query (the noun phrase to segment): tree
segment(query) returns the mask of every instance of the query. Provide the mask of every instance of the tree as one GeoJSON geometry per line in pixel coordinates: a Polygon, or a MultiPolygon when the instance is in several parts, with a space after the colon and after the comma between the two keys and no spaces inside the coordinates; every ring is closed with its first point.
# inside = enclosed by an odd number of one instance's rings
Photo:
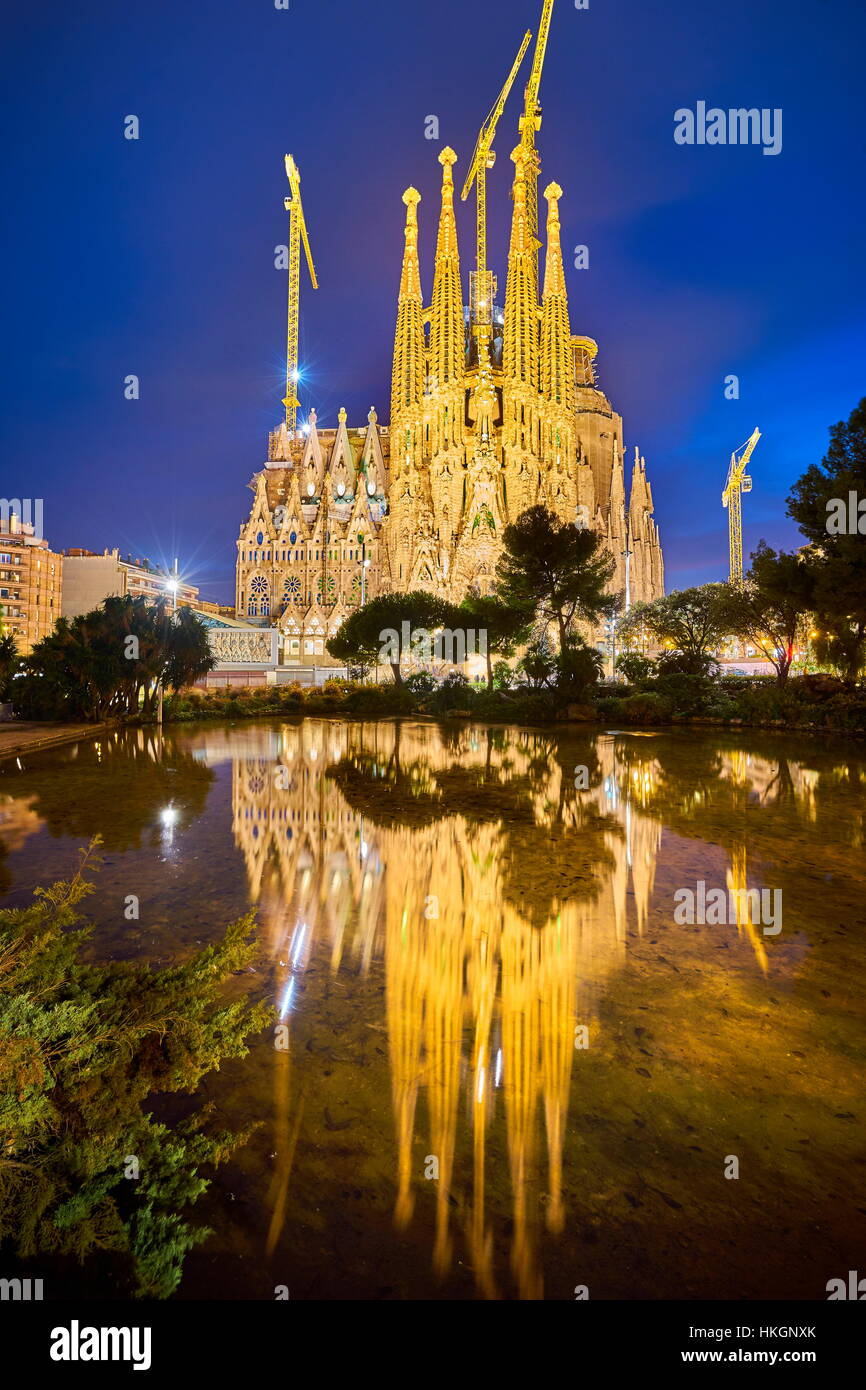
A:
{"type": "Polygon", "coordinates": [[[549,684],[556,671],[556,658],[545,635],[543,634],[529,643],[518,665],[518,671],[527,678],[530,685],[535,688],[549,684]]]}
{"type": "Polygon", "coordinates": [[[493,656],[511,657],[515,654],[516,648],[528,639],[533,617],[532,610],[509,605],[495,595],[470,595],[457,610],[468,628],[484,634],[484,644],[488,689],[492,691],[494,683],[493,656]]]}
{"type": "Polygon", "coordinates": [[[588,644],[578,636],[574,636],[566,648],[558,652],[555,660],[556,682],[559,691],[570,695],[574,698],[585,700],[602,675],[604,667],[604,658],[598,649],[588,644]]]}
{"type": "Polygon", "coordinates": [[[525,510],[514,524],[506,527],[503,537],[504,552],[496,567],[496,594],[505,603],[523,612],[532,611],[540,622],[556,624],[562,652],[576,636],[577,624],[582,621],[594,625],[604,616],[611,616],[616,610],[619,602],[606,591],[615,569],[614,560],[603,550],[600,538],[591,530],[563,522],[541,505],[525,510]]]}
{"type": "Polygon", "coordinates": [[[205,628],[194,613],[186,609],[171,617],[164,602],[150,604],[144,597],[112,596],[98,609],[72,619],[60,618],[51,634],[38,643],[23,664],[24,676],[13,683],[13,698],[17,712],[31,718],[104,720],[142,713],[146,717],[153,713],[160,684],[176,690],[201,676],[214,665],[205,628]]]}
{"type": "Polygon", "coordinates": [[[378,619],[373,619],[367,612],[374,600],[351,613],[326,643],[327,652],[337,660],[345,663],[350,669],[350,674],[357,673],[363,681],[369,669],[380,665],[382,645],[380,638],[381,624],[378,619]]]}
{"type": "Polygon", "coordinates": [[[424,591],[412,591],[406,594],[385,594],[377,596],[351,614],[326,645],[329,653],[334,659],[372,665],[390,664],[396,685],[403,685],[401,663],[404,656],[410,654],[429,659],[432,638],[437,629],[449,626],[455,619],[458,610],[445,600],[424,591]]]}
{"type": "Polygon", "coordinates": [[[207,629],[191,609],[185,607],[180,609],[168,625],[165,639],[166,645],[166,660],[162,675],[165,686],[176,692],[192,684],[212,669],[216,663],[210,647],[207,629]]]}
{"type": "Polygon", "coordinates": [[[255,1127],[236,1133],[215,1131],[208,1106],[183,1106],[185,1118],[169,1127],[152,1116],[153,1097],[161,1093],[195,1094],[202,1080],[226,1059],[246,1056],[248,1036],[260,1032],[274,1017],[269,1006],[224,998],[225,982],[252,959],[252,913],[231,924],[225,934],[181,964],[156,970],[150,963],[95,962],[86,947],[92,927],[82,923],[80,903],[93,888],[85,874],[87,858],[74,878],[37,892],[32,904],[0,913],[0,1244],[22,1258],[87,1257],[108,1251],[127,1266],[135,1294],[165,1298],[179,1285],[184,1255],[210,1233],[189,1223],[185,1210],[209,1187],[201,1166],[220,1163],[255,1127]]]}
{"type": "Polygon", "coordinates": [[[626,682],[632,685],[640,683],[650,679],[656,672],[655,662],[635,651],[627,651],[619,654],[616,659],[615,668],[624,678],[626,682]]]}
{"type": "Polygon", "coordinates": [[[812,464],[795,484],[788,498],[788,512],[812,545],[806,560],[812,583],[812,607],[821,635],[817,644],[818,652],[842,670],[848,679],[855,679],[866,663],[866,398],[862,399],[846,421],[839,422],[830,429],[830,446],[821,464],[812,464]]]}
{"type": "Polygon", "coordinates": [[[811,611],[814,587],[810,566],[802,554],[775,551],[762,540],[751,558],[751,567],[742,585],[726,585],[728,592],[721,602],[727,610],[730,633],[750,640],[774,666],[779,687],[786,683],[794,657],[795,644],[811,611]]]}
{"type": "Polygon", "coordinates": [[[716,583],[677,591],[652,601],[635,603],[619,624],[619,636],[626,641],[645,630],[660,644],[666,643],[685,656],[705,657],[712,653],[729,633],[726,606],[728,585],[716,583]]]}
{"type": "Polygon", "coordinates": [[[9,700],[11,681],[20,663],[15,639],[13,634],[4,633],[0,638],[0,700],[9,700]]]}

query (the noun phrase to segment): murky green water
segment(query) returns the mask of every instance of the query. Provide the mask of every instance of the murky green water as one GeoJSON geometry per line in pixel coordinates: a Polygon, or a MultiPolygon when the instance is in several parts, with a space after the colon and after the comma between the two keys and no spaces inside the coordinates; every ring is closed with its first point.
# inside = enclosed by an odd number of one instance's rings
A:
{"type": "Polygon", "coordinates": [[[572,1297],[585,1284],[591,1298],[826,1298],[826,1281],[866,1267],[863,1109],[866,750],[839,743],[752,734],[543,732],[476,726],[310,720],[197,726],[103,737],[0,766],[0,870],[3,905],[23,903],[35,885],[70,874],[91,835],[103,836],[105,863],[88,906],[99,926],[94,948],[107,956],[167,962],[212,937],[252,902],[261,927],[255,971],[234,985],[275,1002],[283,1032],[256,1040],[248,1059],[228,1065],[203,1088],[229,1122],[264,1121],[252,1142],[222,1171],[196,1211],[216,1232],[188,1261],[179,1297],[271,1298],[280,1284],[295,1298],[572,1297]],[[683,891],[724,890],[728,922],[679,921],[683,891]],[[729,890],[769,889],[772,911],[729,890]],[[130,894],[141,903],[137,922],[123,915],[130,894]]]}

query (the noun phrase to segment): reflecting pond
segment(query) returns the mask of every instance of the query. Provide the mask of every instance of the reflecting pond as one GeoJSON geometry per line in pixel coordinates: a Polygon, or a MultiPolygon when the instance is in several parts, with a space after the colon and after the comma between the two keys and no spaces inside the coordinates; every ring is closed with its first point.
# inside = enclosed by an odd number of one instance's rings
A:
{"type": "Polygon", "coordinates": [[[405,720],[373,723],[310,719],[127,731],[0,764],[0,888],[5,906],[25,903],[35,886],[72,873],[79,848],[99,833],[104,861],[86,908],[98,925],[91,949],[109,958],[177,961],[253,904],[258,908],[258,958],[234,988],[274,1001],[276,1026],[201,1088],[229,1123],[263,1122],[195,1209],[215,1234],[188,1259],[179,1298],[270,1298],[281,1284],[293,1298],[554,1298],[823,1298],[827,1281],[862,1266],[865,1230],[863,1111],[866,750],[853,744],[755,733],[551,731],[405,720]]]}

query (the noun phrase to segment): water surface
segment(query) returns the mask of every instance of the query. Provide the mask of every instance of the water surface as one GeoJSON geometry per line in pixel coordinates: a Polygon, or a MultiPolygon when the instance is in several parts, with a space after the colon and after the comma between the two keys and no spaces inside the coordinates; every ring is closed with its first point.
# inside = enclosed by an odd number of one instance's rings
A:
{"type": "Polygon", "coordinates": [[[102,956],[164,963],[184,956],[253,904],[260,924],[255,968],[232,986],[275,1003],[278,1025],[201,1088],[229,1123],[263,1122],[250,1144],[219,1172],[197,1211],[215,1233],[188,1261],[179,1297],[269,1298],[284,1284],[293,1298],[571,1298],[585,1285],[591,1298],[826,1298],[826,1281],[862,1267],[866,1218],[862,1117],[865,756],[855,745],[772,735],[711,732],[555,732],[475,725],[311,719],[201,725],[101,736],[0,766],[0,886],[5,906],[24,903],[36,885],[73,872],[78,849],[99,833],[105,859],[87,908],[98,925],[92,948],[102,956]],[[745,910],[727,925],[677,923],[674,894],[701,881],[710,888],[782,891],[782,931],[769,933],[745,910]],[[130,894],[139,898],[139,920],[125,919],[130,894]]]}

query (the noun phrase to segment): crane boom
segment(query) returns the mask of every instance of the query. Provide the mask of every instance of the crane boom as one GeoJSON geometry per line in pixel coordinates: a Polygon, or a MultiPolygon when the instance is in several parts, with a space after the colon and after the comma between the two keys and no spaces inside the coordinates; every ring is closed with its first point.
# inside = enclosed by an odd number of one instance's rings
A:
{"type": "Polygon", "coordinates": [[[318,283],[310,247],[300,190],[300,172],[292,156],[287,154],[285,158],[285,167],[291,190],[292,197],[284,199],[284,207],[290,213],[287,345],[286,358],[286,395],[283,401],[286,412],[286,426],[294,434],[297,422],[297,413],[300,403],[297,396],[299,335],[300,271],[300,251],[303,244],[312,286],[316,290],[318,283]]]}
{"type": "Polygon", "coordinates": [[[493,107],[483,123],[478,137],[462,192],[461,197],[463,201],[467,199],[479,168],[489,168],[493,165],[483,157],[485,153],[489,156],[499,120],[532,37],[530,30],[526,32],[507,79],[493,107]]]}
{"type": "Polygon", "coordinates": [[[538,190],[537,186],[539,163],[535,143],[535,137],[541,125],[541,110],[538,99],[551,22],[554,0],[544,0],[543,8],[538,31],[530,76],[524,92],[524,111],[519,123],[521,142],[528,156],[527,198],[526,203],[529,234],[538,249],[538,190]]]}
{"type": "Polygon", "coordinates": [[[548,40],[554,0],[544,0],[544,6],[540,22],[531,72],[525,91],[525,101],[523,122],[530,126],[533,135],[540,128],[541,118],[538,102],[541,78],[548,40]]]}
{"type": "Polygon", "coordinates": [[[496,294],[496,279],[487,267],[486,173],[494,166],[496,156],[492,146],[499,120],[532,37],[531,32],[527,31],[502,90],[481,128],[461,196],[464,201],[468,198],[474,181],[476,185],[476,271],[470,274],[470,301],[472,321],[478,338],[486,337],[492,323],[493,302],[496,294]]]}
{"type": "Polygon", "coordinates": [[[756,428],[746,443],[732,453],[722,499],[723,506],[729,511],[729,577],[731,583],[741,584],[743,579],[742,534],[742,494],[752,490],[752,479],[746,475],[746,469],[761,435],[760,430],[756,428]]]}

